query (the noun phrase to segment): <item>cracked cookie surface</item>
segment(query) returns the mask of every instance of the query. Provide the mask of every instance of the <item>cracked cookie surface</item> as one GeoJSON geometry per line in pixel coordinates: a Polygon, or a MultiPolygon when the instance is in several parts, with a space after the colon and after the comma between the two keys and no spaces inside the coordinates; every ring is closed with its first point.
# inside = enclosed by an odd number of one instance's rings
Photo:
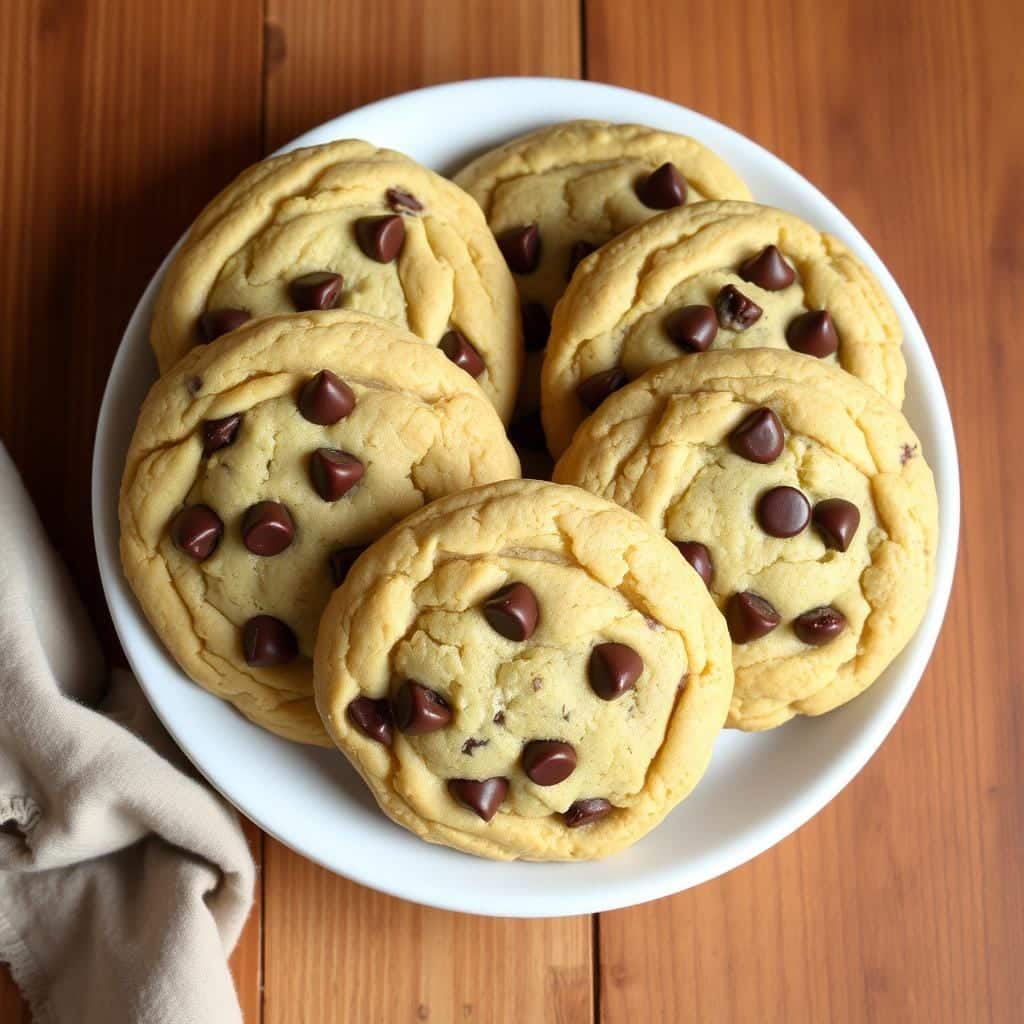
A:
{"type": "Polygon", "coordinates": [[[126,575],[154,629],[192,679],[234,704],[253,721],[292,740],[328,744],[312,696],[312,659],[317,623],[333,589],[362,550],[404,516],[437,497],[482,483],[519,476],[518,462],[495,411],[478,386],[439,352],[394,326],[370,317],[339,311],[266,318],[193,352],[153,387],[144,403],[127,458],[120,499],[121,553],[126,575]]]}
{"type": "Polygon", "coordinates": [[[822,363],[836,364],[875,388],[897,406],[902,404],[906,369],[901,350],[902,334],[896,314],[872,273],[837,238],[821,233],[794,215],[752,203],[710,202],[666,212],[614,240],[580,267],[557,310],[543,369],[541,389],[543,422],[549,446],[556,457],[568,446],[578,425],[611,391],[653,367],[684,355],[698,360],[708,350],[770,348],[801,353],[822,363]]]}
{"type": "Polygon", "coordinates": [[[798,714],[818,715],[847,702],[871,684],[905,645],[923,617],[932,582],[937,534],[937,497],[919,442],[901,413],[873,390],[836,367],[789,352],[745,350],[682,358],[650,371],[612,396],[583,424],[555,469],[555,480],[577,485],[622,504],[665,533],[708,582],[710,591],[726,615],[733,638],[736,682],[728,724],[746,729],[768,729],[798,714]]]}
{"type": "Polygon", "coordinates": [[[699,781],[726,713],[733,682],[726,625],[702,585],[666,540],[635,516],[585,491],[536,481],[509,481],[446,497],[405,520],[367,552],[327,606],[318,639],[315,670],[318,706],[332,738],[365,778],[382,809],[394,820],[427,840],[496,859],[566,860],[599,857],[624,848],[655,826],[699,781]]]}
{"type": "Polygon", "coordinates": [[[455,185],[401,154],[355,139],[298,150],[268,159],[246,170],[204,209],[172,261],[156,303],[150,338],[162,371],[169,369],[186,351],[257,316],[340,307],[386,318],[449,354],[471,345],[473,357],[458,361],[476,379],[506,422],[510,415],[520,375],[522,356],[519,312],[514,283],[477,205],[455,185]]]}
{"type": "Polygon", "coordinates": [[[458,173],[454,180],[479,202],[498,241],[509,246],[517,241],[516,231],[533,225],[537,232],[507,253],[524,309],[528,367],[519,409],[537,408],[540,358],[553,309],[566,287],[576,264],[599,246],[668,207],[713,199],[750,199],[750,192],[736,173],[712,151],[689,137],[638,125],[582,120],[547,127],[510,141],[478,157],[458,173]]]}

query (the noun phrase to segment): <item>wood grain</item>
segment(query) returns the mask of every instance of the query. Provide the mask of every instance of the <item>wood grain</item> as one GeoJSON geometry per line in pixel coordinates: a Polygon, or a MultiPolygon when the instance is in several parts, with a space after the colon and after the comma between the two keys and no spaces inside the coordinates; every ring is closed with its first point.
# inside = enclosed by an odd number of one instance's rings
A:
{"type": "Polygon", "coordinates": [[[592,1021],[589,917],[554,921],[522,921],[455,914],[416,906],[363,888],[331,874],[268,838],[265,862],[267,881],[265,916],[266,970],[264,1020],[269,1024],[303,1022],[379,1022],[464,1021],[485,1024],[493,1022],[557,1021],[561,1024],[592,1021]]]}
{"type": "MultiPolygon", "coordinates": [[[[529,922],[468,917],[424,909],[383,896],[335,877],[268,839],[266,852],[265,959],[266,965],[264,1019],[268,1023],[335,1021],[555,1021],[574,1024],[592,1020],[591,926],[589,918],[529,922]]],[[[579,10],[576,2],[492,4],[403,0],[328,6],[304,0],[270,0],[268,7],[266,129],[267,147],[274,147],[315,124],[366,102],[419,86],[478,75],[514,73],[577,75],[580,69],[579,10]]]]}
{"type": "Polygon", "coordinates": [[[1024,991],[1018,956],[1024,947],[1024,698],[1021,632],[1012,614],[1023,598],[1022,463],[1003,439],[1024,436],[1024,408],[1019,400],[1024,358],[1014,321],[1024,254],[1024,136],[1016,129],[1024,106],[1024,80],[1019,59],[1024,9],[1018,4],[928,0],[823,4],[806,0],[770,6],[747,0],[681,5],[590,0],[587,9],[589,75],[653,92],[717,117],[769,147],[824,189],[861,227],[900,281],[930,340],[954,409],[964,486],[962,548],[954,597],[942,638],[917,697],[879,754],[830,808],[776,849],[723,879],[652,906],[601,916],[601,1014],[605,1021],[1019,1021],[1024,991]],[[723,44],[681,46],[694,38],[723,44]]]}
{"type": "MultiPolygon", "coordinates": [[[[261,155],[262,0],[148,0],[144,5],[127,0],[13,0],[0,8],[0,198],[4,211],[0,245],[0,435],[18,464],[52,539],[68,563],[113,657],[120,659],[99,586],[88,511],[92,443],[100,398],[116,345],[143,288],[169,248],[209,197],[238,171],[261,155]]],[[[259,1020],[259,922],[248,928],[236,958],[238,988],[251,1020],[259,1020]]],[[[5,973],[0,992],[0,1021],[14,1020],[12,988],[5,973]]]]}

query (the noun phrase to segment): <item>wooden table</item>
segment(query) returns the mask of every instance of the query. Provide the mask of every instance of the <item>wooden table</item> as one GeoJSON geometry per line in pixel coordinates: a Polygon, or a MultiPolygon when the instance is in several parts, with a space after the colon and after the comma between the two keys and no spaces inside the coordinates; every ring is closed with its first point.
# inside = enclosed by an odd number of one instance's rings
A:
{"type": "MultiPolygon", "coordinates": [[[[963,540],[954,597],[932,664],[909,710],[868,768],[823,813],[778,847],[723,879],[651,905],[589,918],[533,922],[476,918],[418,908],[335,878],[251,827],[248,834],[261,867],[258,905],[232,962],[247,1022],[554,1021],[1006,1022],[1024,1020],[1024,630],[1016,613],[1024,608],[1024,338],[1021,291],[1024,262],[1024,6],[1017,0],[692,0],[345,0],[5,0],[0,7],[0,189],[0,433],[20,466],[52,537],[72,568],[112,651],[116,650],[96,574],[88,509],[91,440],[104,381],[128,314],[163,255],[204,203],[239,170],[299,132],[362,103],[427,83],[496,74],[583,76],[647,90],[719,118],[774,151],[820,186],[859,225],[900,281],[933,346],[954,409],[963,477],[963,540]]],[[[5,974],[0,981],[0,1022],[29,1020],[5,974]]]]}

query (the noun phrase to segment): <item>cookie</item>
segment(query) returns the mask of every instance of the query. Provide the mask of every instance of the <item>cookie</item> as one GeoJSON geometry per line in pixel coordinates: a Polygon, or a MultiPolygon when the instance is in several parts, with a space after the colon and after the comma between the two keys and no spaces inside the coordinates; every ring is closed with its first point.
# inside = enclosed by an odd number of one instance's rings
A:
{"type": "Polygon", "coordinates": [[[636,516],[581,490],[525,479],[486,486],[434,502],[397,526],[361,559],[325,611],[317,646],[315,671],[318,708],[333,739],[364,777],[386,815],[425,839],[494,859],[568,860],[600,857],[624,848],[655,826],[700,780],[727,710],[732,687],[729,642],[722,616],[674,547],[636,516]]]}
{"type": "Polygon", "coordinates": [[[456,186],[401,154],[351,139],[298,150],[266,160],[246,170],[203,210],[170,265],[156,304],[150,339],[164,372],[187,351],[258,316],[334,308],[354,310],[386,318],[440,349],[461,368],[476,379],[506,422],[514,404],[522,357],[518,304],[512,279],[477,205],[456,186]]]}
{"type": "Polygon", "coordinates": [[[555,469],[555,480],[578,485],[623,505],[666,534],[703,579],[726,616],[732,637],[736,683],[728,724],[750,730],[771,728],[798,714],[819,715],[845,703],[871,685],[909,640],[922,618],[931,589],[937,538],[937,496],[919,441],[900,412],[873,389],[833,365],[790,352],[764,349],[713,352],[679,359],[650,371],[607,399],[579,430],[555,469]]]}
{"type": "Polygon", "coordinates": [[[541,352],[547,341],[552,312],[579,261],[610,239],[666,209],[709,199],[750,199],[749,189],[730,167],[710,150],[691,138],[638,125],[582,120],[547,127],[513,140],[479,157],[455,175],[455,181],[479,202],[514,275],[523,306],[523,326],[529,361],[519,408],[525,412],[537,408],[541,352]]]}
{"type": "Polygon", "coordinates": [[[750,203],[722,202],[701,204],[666,213],[617,238],[584,264],[559,305],[543,370],[541,411],[549,446],[556,456],[566,449],[578,424],[610,393],[648,369],[684,354],[697,359],[707,350],[768,348],[796,351],[827,364],[837,364],[878,390],[897,406],[902,404],[906,369],[901,351],[902,335],[896,314],[873,275],[841,242],[785,212],[750,203]]]}
{"type": "Polygon", "coordinates": [[[127,457],[120,498],[121,554],[126,575],[155,631],[185,671],[203,687],[233,703],[252,721],[291,740],[328,744],[312,696],[312,655],[320,613],[359,552],[403,517],[435,498],[478,484],[518,476],[518,464],[496,412],[476,383],[434,348],[382,320],[342,311],[265,318],[192,352],[152,388],[144,404],[127,457]]]}

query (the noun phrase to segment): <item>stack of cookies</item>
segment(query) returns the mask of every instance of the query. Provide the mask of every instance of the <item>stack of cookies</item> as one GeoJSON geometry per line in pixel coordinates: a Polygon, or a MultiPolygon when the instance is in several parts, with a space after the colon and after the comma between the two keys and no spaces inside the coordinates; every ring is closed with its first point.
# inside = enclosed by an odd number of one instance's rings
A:
{"type": "Polygon", "coordinates": [[[789,214],[755,204],[737,174],[697,141],[650,128],[585,121],[550,127],[500,146],[446,180],[402,155],[353,140],[274,157],[246,171],[203,212],[169,266],[150,333],[163,375],[147,396],[127,458],[120,505],[123,568],[152,626],[187,674],[261,726],[293,741],[337,746],[362,775],[386,815],[425,839],[487,857],[568,860],[607,856],[644,836],[699,782],[723,725],[758,730],[839,707],[874,682],[919,625],[931,585],[937,530],[936,492],[918,440],[900,412],[905,374],[898,319],[871,273],[839,242],[789,214]]]}

